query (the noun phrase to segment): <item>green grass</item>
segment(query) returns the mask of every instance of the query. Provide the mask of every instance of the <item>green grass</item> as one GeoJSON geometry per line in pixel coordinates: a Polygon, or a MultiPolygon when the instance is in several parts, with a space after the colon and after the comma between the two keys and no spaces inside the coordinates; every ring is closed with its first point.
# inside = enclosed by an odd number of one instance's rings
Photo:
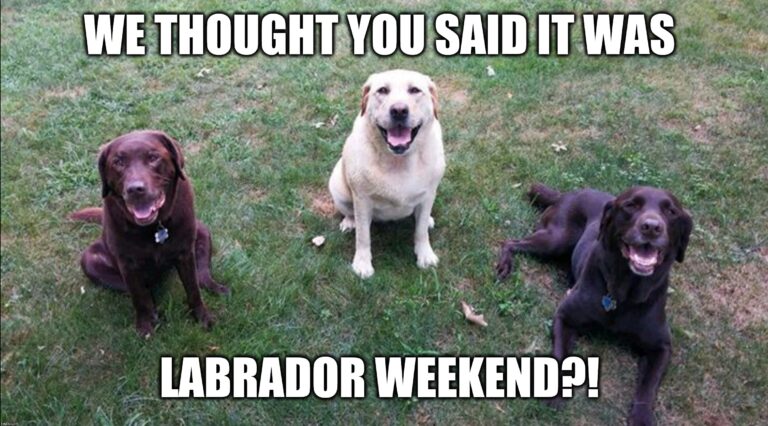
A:
{"type": "MultiPolygon", "coordinates": [[[[335,3],[293,1],[264,6],[196,1],[157,5],[153,2],[4,2],[2,10],[2,266],[2,423],[8,423],[351,423],[454,423],[621,424],[627,413],[636,373],[633,355],[608,337],[581,338],[576,353],[601,356],[601,398],[589,401],[582,391],[558,413],[533,400],[376,400],[370,364],[366,400],[238,401],[165,401],[157,398],[160,355],[356,354],[370,360],[374,354],[549,354],[549,323],[564,288],[564,277],[553,268],[526,258],[509,282],[496,283],[491,272],[500,239],[529,233],[536,215],[521,197],[528,185],[538,180],[563,189],[590,186],[616,192],[636,183],[668,187],[690,208],[697,222],[685,264],[675,267],[668,309],[675,341],[672,363],[660,391],[655,412],[661,424],[755,424],[768,417],[763,398],[768,387],[768,246],[768,50],[767,13],[761,2],[659,1],[646,10],[669,10],[676,18],[677,53],[667,58],[589,58],[583,55],[577,27],[570,58],[545,58],[532,54],[516,58],[438,57],[431,49],[417,58],[351,57],[343,21],[337,30],[336,55],[331,58],[200,57],[164,59],[153,53],[156,33],[148,26],[146,39],[152,53],[142,58],[92,58],[85,56],[80,17],[84,11],[336,10],[335,3]],[[79,253],[100,234],[98,227],[66,221],[69,211],[100,203],[95,157],[100,144],[135,128],[161,128],[180,140],[186,151],[188,173],[195,185],[198,216],[212,228],[215,249],[213,275],[233,288],[231,297],[203,296],[220,321],[212,332],[204,332],[186,313],[183,290],[173,274],[158,301],[164,317],[155,338],[144,342],[134,335],[130,299],[90,285],[78,267],[79,253]],[[438,269],[421,272],[414,263],[410,222],[376,227],[373,233],[375,276],[365,283],[352,274],[353,236],[337,231],[338,219],[324,216],[312,203],[325,197],[325,184],[357,111],[361,85],[370,72],[397,67],[416,69],[432,76],[439,88],[448,167],[436,204],[432,243],[441,260],[438,269]],[[465,300],[482,310],[491,325],[481,330],[463,321],[458,301],[465,300]],[[314,123],[338,116],[336,126],[315,128],[314,123]],[[318,234],[328,238],[320,250],[308,241],[318,234]],[[556,153],[549,144],[565,142],[568,151],[556,153]],[[486,77],[485,66],[494,66],[496,77],[486,77]],[[195,76],[202,67],[212,71],[202,79],[195,76]]],[[[517,10],[532,18],[539,10],[637,10],[639,5],[596,1],[498,2],[461,8],[453,2],[438,1],[409,6],[386,5],[387,10],[517,10]]],[[[341,10],[381,10],[381,3],[363,0],[341,10]]]]}

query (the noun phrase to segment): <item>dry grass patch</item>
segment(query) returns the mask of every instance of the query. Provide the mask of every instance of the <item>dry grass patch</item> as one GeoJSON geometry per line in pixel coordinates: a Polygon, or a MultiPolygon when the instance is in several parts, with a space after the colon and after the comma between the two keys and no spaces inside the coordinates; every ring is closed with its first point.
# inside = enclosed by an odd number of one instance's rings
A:
{"type": "Polygon", "coordinates": [[[83,86],[66,86],[64,87],[57,87],[47,90],[44,96],[48,99],[60,99],[64,98],[71,99],[76,99],[81,97],[87,93],[88,89],[83,86]]]}
{"type": "Polygon", "coordinates": [[[410,421],[413,424],[420,426],[427,426],[436,425],[437,423],[433,418],[431,412],[427,407],[427,403],[420,403],[417,407],[412,413],[410,421]]]}
{"type": "MultiPolygon", "coordinates": [[[[730,321],[737,330],[744,330],[751,327],[768,325],[768,259],[762,259],[735,265],[725,269],[717,274],[708,287],[707,297],[711,300],[712,305],[720,312],[720,316],[730,321]]],[[[764,250],[763,256],[768,257],[764,250]]]]}
{"type": "MultiPolygon", "coordinates": [[[[726,90],[717,88],[717,80],[725,75],[725,71],[712,67],[704,68],[695,74],[680,66],[668,66],[663,68],[655,68],[647,70],[640,76],[643,82],[661,93],[670,94],[675,102],[674,111],[662,112],[659,122],[664,129],[680,132],[692,140],[704,144],[716,144],[721,142],[719,135],[734,134],[736,129],[744,125],[748,115],[742,102],[726,90]],[[678,116],[678,111],[690,111],[683,117],[678,116]],[[689,75],[684,80],[678,77],[684,74],[689,75]]],[[[648,111],[648,113],[658,114],[658,111],[648,111]]]]}
{"type": "Polygon", "coordinates": [[[250,187],[246,189],[245,194],[248,199],[255,202],[260,202],[264,200],[268,196],[268,192],[265,189],[256,187],[250,187]]]}
{"type": "Polygon", "coordinates": [[[306,189],[302,191],[302,195],[305,201],[305,204],[310,206],[313,213],[326,218],[330,218],[334,217],[336,213],[336,209],[334,205],[333,200],[329,192],[326,188],[313,188],[311,189],[306,189]]]}
{"type": "Polygon", "coordinates": [[[471,95],[469,89],[470,84],[468,80],[460,78],[456,76],[447,76],[438,78],[434,81],[437,88],[438,100],[440,104],[448,103],[451,109],[459,109],[467,104],[471,95]]]}

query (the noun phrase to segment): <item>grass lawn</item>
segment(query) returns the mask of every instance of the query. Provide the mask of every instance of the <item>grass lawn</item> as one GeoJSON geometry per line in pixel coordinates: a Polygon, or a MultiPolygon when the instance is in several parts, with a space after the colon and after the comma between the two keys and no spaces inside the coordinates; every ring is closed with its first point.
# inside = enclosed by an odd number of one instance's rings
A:
{"type": "Polygon", "coordinates": [[[492,269],[501,239],[527,234],[535,222],[534,210],[521,198],[528,185],[538,180],[566,190],[589,185],[616,193],[636,183],[667,187],[694,213],[695,225],[686,261],[674,268],[668,309],[674,341],[672,362],[660,390],[655,413],[661,424],[756,424],[768,418],[768,131],[768,13],[762,0],[620,2],[616,1],[494,1],[460,6],[450,1],[386,4],[365,0],[341,7],[332,2],[289,1],[265,5],[206,1],[149,2],[6,1],[2,4],[2,253],[2,423],[107,424],[293,423],[623,424],[634,388],[635,357],[605,336],[580,339],[575,353],[601,357],[600,399],[588,400],[583,389],[558,413],[533,400],[376,400],[371,363],[366,400],[160,400],[157,393],[160,355],[359,355],[370,362],[373,354],[550,354],[550,322],[566,280],[554,267],[521,257],[517,273],[503,284],[495,282],[492,269]],[[336,54],[332,58],[203,57],[159,57],[154,26],[146,25],[149,54],[144,57],[87,57],[80,18],[85,11],[328,11],[375,11],[427,10],[429,28],[435,11],[519,11],[528,16],[532,28],[538,11],[670,11],[675,17],[676,53],[668,58],[586,57],[576,24],[569,57],[538,57],[532,43],[523,57],[439,57],[429,38],[427,52],[417,57],[352,57],[344,19],[337,28],[336,54]],[[79,255],[100,233],[99,227],[66,220],[72,210],[101,203],[96,154],[100,144],[138,127],[163,129],[182,143],[196,194],[197,214],[214,232],[213,275],[233,288],[231,297],[203,296],[220,321],[211,332],[204,332],[186,312],[183,289],[173,273],[158,301],[163,323],[151,341],[136,338],[130,298],[94,287],[79,270],[79,255]],[[355,237],[339,233],[325,185],[359,106],[360,87],[370,73],[399,66],[430,74],[438,85],[448,166],[436,203],[432,244],[441,261],[437,269],[422,271],[415,266],[410,221],[373,228],[374,278],[361,282],[350,269],[355,237]],[[467,323],[460,314],[460,299],[482,310],[490,325],[482,329],[467,323]],[[317,234],[328,238],[320,250],[309,242],[317,234]],[[552,143],[563,143],[568,150],[555,152],[552,143]]]}

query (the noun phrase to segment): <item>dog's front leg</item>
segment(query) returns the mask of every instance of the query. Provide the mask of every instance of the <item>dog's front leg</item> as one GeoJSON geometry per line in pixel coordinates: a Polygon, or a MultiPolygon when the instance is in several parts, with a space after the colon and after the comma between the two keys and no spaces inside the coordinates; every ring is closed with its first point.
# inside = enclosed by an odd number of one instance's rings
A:
{"type": "MultiPolygon", "coordinates": [[[[569,307],[572,306],[569,301],[567,297],[561,304],[556,312],[553,323],[553,356],[560,364],[572,350],[577,336],[577,330],[568,323],[569,317],[569,307]]],[[[561,393],[546,402],[550,407],[558,409],[562,407],[564,401],[561,393]]]]}
{"type": "Polygon", "coordinates": [[[437,265],[439,260],[432,248],[429,237],[429,229],[434,223],[431,217],[431,211],[435,198],[435,194],[432,194],[429,198],[414,209],[415,221],[414,250],[417,257],[417,266],[421,268],[426,268],[437,265]]]}
{"type": "Polygon", "coordinates": [[[370,229],[373,218],[372,204],[370,200],[365,200],[354,194],[354,215],[355,225],[356,247],[355,253],[352,265],[354,271],[359,277],[364,279],[371,277],[374,273],[374,269],[372,265],[372,257],[370,245],[370,229]]]}
{"type": "Polygon", "coordinates": [[[158,321],[158,317],[155,305],[147,282],[149,278],[141,270],[139,265],[133,265],[119,264],[118,267],[130,294],[135,311],[135,327],[140,337],[145,338],[150,338],[154,331],[154,327],[158,321]]]}
{"type": "Polygon", "coordinates": [[[196,270],[196,261],[194,251],[191,250],[181,255],[177,264],[177,268],[178,273],[186,292],[187,298],[187,302],[191,311],[194,316],[206,329],[210,329],[213,324],[213,318],[209,313],[201,298],[198,280],[196,270]]]}
{"type": "Polygon", "coordinates": [[[669,363],[671,355],[671,346],[667,341],[658,348],[643,353],[639,362],[640,368],[638,380],[638,385],[633,402],[633,404],[628,421],[629,425],[651,425],[655,424],[653,412],[653,406],[655,401],[658,388],[669,363]]]}

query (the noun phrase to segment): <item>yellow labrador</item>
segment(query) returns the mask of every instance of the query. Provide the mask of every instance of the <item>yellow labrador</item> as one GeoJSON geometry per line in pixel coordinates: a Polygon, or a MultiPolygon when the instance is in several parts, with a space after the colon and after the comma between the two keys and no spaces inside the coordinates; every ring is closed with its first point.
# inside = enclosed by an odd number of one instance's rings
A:
{"type": "Polygon", "coordinates": [[[428,76],[412,71],[393,70],[371,75],[364,86],[360,114],[355,120],[352,131],[345,143],[341,159],[337,163],[330,178],[329,187],[335,206],[344,217],[339,227],[343,232],[356,229],[356,250],[352,265],[354,272],[362,278],[368,278],[374,274],[370,244],[370,228],[372,221],[390,221],[415,215],[414,249],[419,267],[424,268],[437,265],[438,259],[430,244],[428,229],[434,226],[431,212],[438,185],[444,173],[445,165],[441,127],[437,118],[437,98],[435,85],[428,76]]]}

